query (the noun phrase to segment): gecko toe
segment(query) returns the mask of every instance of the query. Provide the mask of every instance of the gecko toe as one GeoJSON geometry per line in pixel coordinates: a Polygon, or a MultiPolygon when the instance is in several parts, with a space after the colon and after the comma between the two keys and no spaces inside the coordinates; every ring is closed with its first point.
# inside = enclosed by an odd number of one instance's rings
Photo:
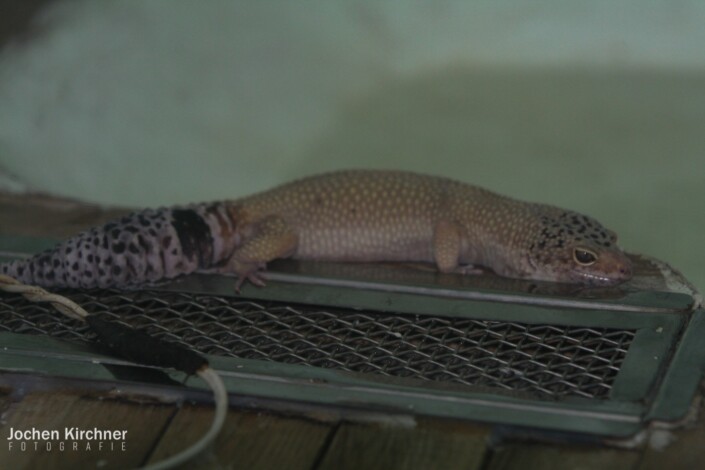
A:
{"type": "Polygon", "coordinates": [[[258,269],[253,269],[239,275],[237,280],[235,284],[235,291],[239,294],[241,293],[241,289],[244,283],[248,281],[252,284],[258,287],[266,287],[266,283],[263,277],[258,269]]]}
{"type": "Polygon", "coordinates": [[[453,271],[457,274],[464,275],[480,275],[484,273],[483,269],[477,266],[470,264],[459,266],[453,271]]]}
{"type": "Polygon", "coordinates": [[[248,276],[248,280],[254,285],[258,287],[266,287],[266,283],[264,279],[260,273],[255,272],[248,276]]]}

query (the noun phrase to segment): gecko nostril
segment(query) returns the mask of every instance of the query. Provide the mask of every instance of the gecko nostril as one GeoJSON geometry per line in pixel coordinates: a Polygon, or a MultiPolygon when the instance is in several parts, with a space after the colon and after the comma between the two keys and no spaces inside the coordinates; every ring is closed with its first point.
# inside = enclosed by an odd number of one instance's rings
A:
{"type": "Polygon", "coordinates": [[[619,269],[619,273],[626,276],[631,275],[631,268],[627,267],[622,267],[619,269]]]}

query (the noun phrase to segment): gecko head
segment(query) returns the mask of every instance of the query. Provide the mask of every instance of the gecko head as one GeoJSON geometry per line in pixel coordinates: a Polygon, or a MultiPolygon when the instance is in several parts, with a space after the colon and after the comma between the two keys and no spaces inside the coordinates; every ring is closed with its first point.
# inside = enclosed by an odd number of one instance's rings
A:
{"type": "Polygon", "coordinates": [[[539,222],[538,230],[530,243],[528,251],[528,264],[532,272],[527,276],[538,280],[595,285],[612,285],[629,280],[632,276],[632,262],[616,244],[617,238],[615,233],[605,228],[596,220],[578,213],[560,210],[550,215],[539,215],[539,222]]]}

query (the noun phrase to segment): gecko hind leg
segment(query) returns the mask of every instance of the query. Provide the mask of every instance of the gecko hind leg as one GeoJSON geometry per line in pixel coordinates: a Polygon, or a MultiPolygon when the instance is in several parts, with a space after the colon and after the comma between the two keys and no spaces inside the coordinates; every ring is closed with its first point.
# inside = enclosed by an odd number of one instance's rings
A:
{"type": "Polygon", "coordinates": [[[241,263],[233,260],[232,266],[238,278],[234,288],[237,293],[240,293],[242,285],[247,281],[258,287],[265,287],[266,283],[261,273],[266,269],[266,263],[241,263]]]}
{"type": "Polygon", "coordinates": [[[269,217],[256,224],[252,232],[233,253],[225,265],[219,271],[238,275],[238,279],[235,285],[235,290],[239,293],[244,282],[249,281],[255,286],[264,287],[265,283],[261,273],[266,267],[266,263],[275,259],[289,257],[294,253],[298,245],[298,237],[293,229],[280,217],[269,217]]]}

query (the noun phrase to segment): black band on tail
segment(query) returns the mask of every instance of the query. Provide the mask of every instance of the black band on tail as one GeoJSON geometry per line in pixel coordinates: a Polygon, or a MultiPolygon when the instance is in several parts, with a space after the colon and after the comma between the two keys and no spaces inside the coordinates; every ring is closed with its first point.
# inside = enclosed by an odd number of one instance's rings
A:
{"type": "Polygon", "coordinates": [[[172,224],[178,236],[181,245],[181,249],[184,256],[189,259],[194,259],[195,256],[200,267],[207,267],[212,263],[213,255],[213,237],[210,229],[201,216],[192,209],[175,209],[171,211],[172,224]]]}

